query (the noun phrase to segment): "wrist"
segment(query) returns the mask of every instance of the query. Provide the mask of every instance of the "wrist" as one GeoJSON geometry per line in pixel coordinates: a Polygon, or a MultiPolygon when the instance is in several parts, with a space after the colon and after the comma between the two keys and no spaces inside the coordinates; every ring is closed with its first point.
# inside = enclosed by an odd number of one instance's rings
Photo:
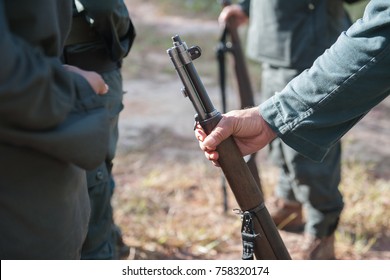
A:
{"type": "Polygon", "coordinates": [[[269,143],[277,137],[277,134],[265,120],[259,111],[260,120],[262,129],[263,130],[262,133],[264,137],[263,139],[269,144],[269,143]]]}

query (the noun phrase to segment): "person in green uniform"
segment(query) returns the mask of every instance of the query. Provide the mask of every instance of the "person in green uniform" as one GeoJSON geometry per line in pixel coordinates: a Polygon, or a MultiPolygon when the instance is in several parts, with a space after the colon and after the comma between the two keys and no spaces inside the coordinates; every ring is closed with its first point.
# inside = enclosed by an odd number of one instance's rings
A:
{"type": "Polygon", "coordinates": [[[256,107],[250,109],[232,111],[225,114],[213,132],[207,137],[199,126],[196,131],[196,136],[199,140],[201,148],[206,152],[206,157],[216,164],[219,156],[215,150],[219,143],[231,135],[233,135],[240,150],[243,155],[251,154],[264,147],[277,138],[306,157],[319,162],[325,159],[327,155],[342,137],[346,133],[375,106],[390,95],[390,2],[386,0],[371,0],[367,5],[363,17],[354,23],[346,32],[342,32],[334,44],[317,59],[310,68],[304,71],[290,82],[278,93],[274,95],[256,107]]]}
{"type": "Polygon", "coordinates": [[[75,0],[74,3],[72,28],[65,44],[63,59],[66,64],[73,65],[85,70],[99,72],[109,87],[108,93],[101,97],[110,114],[109,139],[108,151],[105,158],[97,169],[87,171],[88,192],[91,204],[91,215],[87,237],[83,246],[81,259],[122,259],[127,257],[129,253],[129,248],[123,241],[119,227],[113,222],[113,210],[111,204],[111,199],[115,184],[112,174],[112,169],[118,137],[118,124],[119,114],[123,108],[122,101],[123,94],[121,70],[122,60],[128,53],[132,45],[135,35],[135,31],[127,9],[123,0],[75,0]]]}
{"type": "MultiPolygon", "coordinates": [[[[248,57],[261,64],[262,70],[261,84],[262,88],[262,99],[266,99],[283,89],[285,85],[305,69],[311,66],[315,59],[334,43],[339,34],[350,26],[351,22],[343,7],[343,0],[319,0],[315,1],[297,0],[286,1],[278,0],[260,0],[256,1],[244,0],[238,4],[225,7],[218,18],[222,24],[231,17],[235,17],[241,25],[249,20],[248,39],[248,57]]],[[[303,156],[277,138],[270,145],[270,155],[279,170],[279,179],[275,192],[277,199],[274,207],[270,207],[271,215],[277,226],[288,231],[301,231],[304,227],[305,237],[305,243],[300,247],[302,258],[307,259],[334,259],[334,234],[343,206],[342,196],[338,189],[341,176],[341,144],[337,143],[322,162],[315,162],[303,156]],[[302,209],[306,210],[306,225],[303,220],[302,209]]]]}
{"type": "Polygon", "coordinates": [[[107,92],[106,84],[99,74],[64,65],[60,59],[64,42],[71,24],[72,6],[69,0],[39,0],[35,1],[19,0],[0,0],[0,53],[2,65],[0,74],[0,259],[79,259],[88,228],[90,210],[85,169],[95,169],[104,159],[107,152],[109,116],[98,95],[107,92]]]}

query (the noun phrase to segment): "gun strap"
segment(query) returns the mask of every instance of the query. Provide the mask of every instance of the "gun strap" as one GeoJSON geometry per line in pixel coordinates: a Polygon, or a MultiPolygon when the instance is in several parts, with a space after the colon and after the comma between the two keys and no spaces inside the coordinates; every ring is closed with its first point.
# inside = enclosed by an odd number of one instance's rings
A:
{"type": "Polygon", "coordinates": [[[254,258],[254,252],[256,237],[257,237],[261,234],[255,233],[254,229],[253,216],[253,215],[265,207],[264,203],[261,203],[260,205],[253,209],[248,211],[240,212],[242,216],[242,225],[241,230],[243,250],[242,257],[243,260],[253,260],[254,258]]]}
{"type": "Polygon", "coordinates": [[[255,239],[257,235],[254,232],[254,227],[251,213],[247,211],[245,211],[242,215],[242,228],[241,232],[242,236],[242,242],[243,248],[242,259],[245,260],[252,260],[254,259],[254,255],[255,239]]]}

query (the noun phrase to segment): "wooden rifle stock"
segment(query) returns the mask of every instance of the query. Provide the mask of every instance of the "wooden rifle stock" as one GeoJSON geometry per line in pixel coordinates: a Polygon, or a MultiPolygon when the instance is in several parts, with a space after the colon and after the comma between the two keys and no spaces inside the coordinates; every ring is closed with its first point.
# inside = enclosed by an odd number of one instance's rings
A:
{"type": "MultiPolygon", "coordinates": [[[[254,253],[257,259],[291,259],[289,254],[269,213],[264,204],[264,200],[261,192],[252,174],[242,156],[232,136],[220,144],[217,148],[220,156],[219,163],[241,210],[244,212],[248,211],[252,215],[253,219],[254,230],[257,236],[254,243],[254,253]]],[[[172,38],[173,42],[173,47],[167,50],[178,75],[184,85],[183,92],[185,96],[189,97],[197,113],[196,119],[204,129],[206,133],[210,133],[223,116],[214,108],[192,62],[201,55],[201,51],[199,47],[195,46],[188,49],[186,43],[181,41],[180,37],[177,35],[172,38]]]]}

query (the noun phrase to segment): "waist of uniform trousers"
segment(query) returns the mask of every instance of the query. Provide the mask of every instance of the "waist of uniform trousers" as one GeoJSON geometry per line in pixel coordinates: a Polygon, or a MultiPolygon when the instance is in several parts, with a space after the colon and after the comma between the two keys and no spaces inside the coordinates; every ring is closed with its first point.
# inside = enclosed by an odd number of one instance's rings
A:
{"type": "Polygon", "coordinates": [[[64,57],[64,63],[76,66],[84,70],[90,71],[94,71],[100,73],[111,71],[121,68],[121,62],[119,61],[116,62],[111,59],[108,52],[105,47],[100,47],[95,49],[91,48],[83,51],[71,51],[65,46],[63,57],[64,57]]]}

